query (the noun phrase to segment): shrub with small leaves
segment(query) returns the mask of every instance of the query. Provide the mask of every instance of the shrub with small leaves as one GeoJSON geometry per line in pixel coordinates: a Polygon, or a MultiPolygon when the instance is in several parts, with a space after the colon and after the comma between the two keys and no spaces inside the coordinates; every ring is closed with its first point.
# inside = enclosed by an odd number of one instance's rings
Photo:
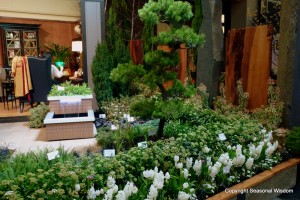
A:
{"type": "Polygon", "coordinates": [[[286,149],[292,153],[293,153],[299,156],[300,154],[300,127],[294,127],[288,134],[286,140],[286,149]]]}
{"type": "Polygon", "coordinates": [[[45,126],[43,122],[43,121],[47,114],[50,110],[49,106],[42,102],[41,103],[41,104],[34,108],[30,109],[29,124],[30,127],[33,128],[40,128],[45,126]]]}

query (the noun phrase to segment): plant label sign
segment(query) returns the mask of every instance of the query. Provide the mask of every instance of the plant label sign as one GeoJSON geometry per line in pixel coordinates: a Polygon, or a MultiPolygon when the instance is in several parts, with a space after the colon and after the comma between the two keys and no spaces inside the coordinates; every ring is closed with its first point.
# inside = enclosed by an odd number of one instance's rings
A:
{"type": "Polygon", "coordinates": [[[219,139],[222,141],[226,140],[227,139],[224,133],[220,133],[219,135],[219,139]]]}
{"type": "Polygon", "coordinates": [[[125,114],[122,116],[126,119],[130,117],[130,115],[129,114],[125,114]]]}
{"type": "Polygon", "coordinates": [[[114,157],[115,155],[115,149],[106,149],[102,151],[104,152],[103,153],[104,157],[114,157]]]}
{"type": "Polygon", "coordinates": [[[60,157],[59,152],[58,151],[55,151],[47,153],[48,160],[52,160],[56,158],[60,157]]]}
{"type": "Polygon", "coordinates": [[[134,117],[128,117],[127,120],[128,118],[128,122],[133,122],[135,120],[134,117]]]}
{"type": "Polygon", "coordinates": [[[138,147],[141,148],[147,148],[147,142],[145,141],[138,143],[138,147]]]}
{"type": "Polygon", "coordinates": [[[65,87],[59,86],[57,86],[57,89],[60,91],[64,91],[65,89],[65,87]]]}
{"type": "Polygon", "coordinates": [[[99,114],[99,118],[105,119],[106,118],[106,114],[99,114]]]}
{"type": "Polygon", "coordinates": [[[118,126],[114,125],[111,125],[111,130],[118,130],[118,126]]]}

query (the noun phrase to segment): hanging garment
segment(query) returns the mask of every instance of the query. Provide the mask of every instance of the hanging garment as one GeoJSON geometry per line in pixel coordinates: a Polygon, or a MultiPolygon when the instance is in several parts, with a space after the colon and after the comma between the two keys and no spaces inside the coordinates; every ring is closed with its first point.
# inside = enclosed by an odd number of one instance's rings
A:
{"type": "Polygon", "coordinates": [[[15,97],[23,97],[30,93],[29,92],[31,89],[32,91],[32,86],[30,74],[28,65],[28,61],[26,56],[15,56],[12,61],[12,73],[14,76],[14,85],[15,97]]]}
{"type": "Polygon", "coordinates": [[[6,72],[4,68],[2,67],[0,67],[0,97],[4,96],[3,95],[3,93],[2,82],[4,82],[6,79],[6,72]]]}

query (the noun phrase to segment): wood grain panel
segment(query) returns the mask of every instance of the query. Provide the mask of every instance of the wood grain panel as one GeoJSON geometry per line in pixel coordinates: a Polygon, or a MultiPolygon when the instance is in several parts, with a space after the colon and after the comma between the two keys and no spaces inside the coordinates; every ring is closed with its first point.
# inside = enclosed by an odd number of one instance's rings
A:
{"type": "Polygon", "coordinates": [[[259,26],[255,27],[250,27],[242,29],[233,29],[229,31],[226,37],[226,77],[225,81],[226,87],[226,97],[235,103],[237,103],[236,88],[236,83],[241,77],[243,80],[244,91],[249,92],[249,101],[248,108],[253,109],[267,104],[267,82],[270,75],[271,59],[271,55],[272,51],[271,47],[272,39],[272,29],[268,26],[259,26]]]}

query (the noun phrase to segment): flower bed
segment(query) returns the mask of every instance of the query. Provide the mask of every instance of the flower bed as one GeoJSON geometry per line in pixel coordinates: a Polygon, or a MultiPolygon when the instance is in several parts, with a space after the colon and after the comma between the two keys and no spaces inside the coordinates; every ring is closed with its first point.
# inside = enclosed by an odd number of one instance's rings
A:
{"type": "MultiPolygon", "coordinates": [[[[203,126],[199,126],[194,131],[182,134],[176,139],[172,138],[155,142],[148,142],[148,148],[142,149],[136,147],[132,148],[127,152],[121,153],[111,158],[105,158],[97,154],[81,157],[75,157],[69,154],[70,158],[65,156],[49,161],[43,157],[32,156],[28,159],[44,160],[43,164],[27,167],[21,163],[13,164],[17,158],[12,158],[8,165],[2,164],[1,167],[0,196],[4,198],[17,198],[72,199],[86,198],[91,199],[121,199],[122,195],[130,195],[130,199],[203,199],[215,193],[250,177],[256,173],[270,168],[278,162],[280,156],[275,152],[277,144],[271,142],[271,133],[261,130],[250,137],[243,137],[244,144],[233,143],[233,141],[239,141],[234,134],[227,134],[227,141],[220,140],[217,132],[209,130],[203,126]],[[15,167],[27,169],[18,174],[15,167]],[[255,142],[250,139],[256,137],[255,142]]],[[[203,111],[205,115],[198,114],[198,122],[205,116],[206,123],[213,119],[220,122],[224,118],[220,118],[212,112],[203,111]]],[[[230,119],[222,123],[233,123],[230,119]]],[[[243,126],[248,127],[244,121],[243,126]]],[[[244,132],[241,128],[237,130],[244,132]]]]}

